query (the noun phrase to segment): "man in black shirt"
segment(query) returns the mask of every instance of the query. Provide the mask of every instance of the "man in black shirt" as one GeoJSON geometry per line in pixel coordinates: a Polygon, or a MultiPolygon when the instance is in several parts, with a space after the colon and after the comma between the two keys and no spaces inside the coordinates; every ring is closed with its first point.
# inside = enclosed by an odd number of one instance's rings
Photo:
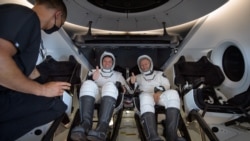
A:
{"type": "Polygon", "coordinates": [[[49,34],[59,29],[64,23],[66,19],[67,13],[66,7],[62,0],[37,0],[33,8],[31,9],[20,5],[10,4],[6,4],[0,5],[0,65],[0,133],[0,141],[11,141],[15,140],[24,134],[36,127],[52,121],[64,113],[66,106],[57,96],[61,96],[64,90],[68,90],[70,88],[70,84],[66,82],[50,82],[42,84],[35,81],[39,78],[40,74],[35,67],[39,52],[41,37],[41,29],[49,34]]]}

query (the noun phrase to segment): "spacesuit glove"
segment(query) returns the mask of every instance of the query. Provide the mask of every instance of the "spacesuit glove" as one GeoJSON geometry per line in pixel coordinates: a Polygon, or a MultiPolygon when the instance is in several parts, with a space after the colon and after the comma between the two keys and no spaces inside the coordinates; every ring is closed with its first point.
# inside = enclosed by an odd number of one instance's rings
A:
{"type": "Polygon", "coordinates": [[[156,93],[160,91],[160,92],[164,92],[165,90],[166,89],[162,86],[156,86],[158,87],[154,87],[154,93],[156,93]]]}
{"type": "Polygon", "coordinates": [[[116,82],[115,84],[117,88],[119,93],[125,93],[124,87],[122,86],[121,82],[117,81],[116,82]]]}

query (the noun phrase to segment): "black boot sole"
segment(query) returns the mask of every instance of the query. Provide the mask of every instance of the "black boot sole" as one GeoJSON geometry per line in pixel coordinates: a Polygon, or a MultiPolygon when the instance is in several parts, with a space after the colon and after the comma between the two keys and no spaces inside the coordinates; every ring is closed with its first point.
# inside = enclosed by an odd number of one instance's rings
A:
{"type": "Polygon", "coordinates": [[[72,133],[70,137],[72,139],[70,140],[77,141],[88,141],[86,135],[83,135],[82,132],[76,132],[72,133]]]}

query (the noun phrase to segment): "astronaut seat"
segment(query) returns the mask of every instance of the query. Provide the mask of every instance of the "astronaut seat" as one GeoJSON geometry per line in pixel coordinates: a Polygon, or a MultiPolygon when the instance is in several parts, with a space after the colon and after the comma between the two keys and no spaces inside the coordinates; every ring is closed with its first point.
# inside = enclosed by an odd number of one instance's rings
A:
{"type": "MultiPolygon", "coordinates": [[[[124,95],[122,92],[122,87],[120,82],[116,81],[115,85],[113,85],[113,82],[107,82],[101,87],[103,88],[99,88],[95,82],[90,79],[93,77],[87,77],[85,81],[83,83],[80,92],[78,93],[79,101],[79,108],[76,113],[67,138],[68,141],[72,141],[72,133],[77,134],[79,128],[78,128],[80,124],[83,124],[83,120],[88,120],[88,122],[92,122],[88,125],[89,131],[96,131],[99,123],[100,125],[103,119],[102,116],[105,115],[107,122],[110,114],[111,114],[111,119],[108,127],[105,141],[115,141],[118,135],[121,122],[123,113],[123,107],[124,95]],[[110,107],[113,102],[108,102],[112,99],[115,99],[110,96],[103,96],[105,92],[105,94],[112,94],[112,93],[114,89],[118,89],[118,96],[115,102],[115,106],[113,112],[112,112],[108,106],[110,107]],[[95,95],[97,94],[96,91],[101,91],[102,98],[99,98],[100,102],[95,101],[97,100],[92,96],[88,95],[81,95],[82,93],[87,94],[86,93],[95,95]],[[89,117],[84,119],[82,118],[87,115],[89,117]],[[88,87],[92,87],[92,89],[86,89],[84,88],[90,88],[88,87]],[[98,121],[100,121],[100,117],[102,118],[101,122],[98,121]],[[102,114],[101,112],[106,113],[106,114],[102,114]],[[110,100],[105,102],[104,98],[105,100],[110,100]],[[104,111],[106,106],[106,112],[104,111]],[[94,111],[90,110],[94,108],[94,111]],[[108,114],[107,116],[107,110],[108,112],[109,110],[108,114]],[[83,103],[80,102],[85,102],[85,104],[83,103]],[[81,110],[83,111],[81,114],[81,110]],[[93,105],[94,103],[94,106],[90,106],[93,105]],[[89,99],[88,101],[86,100],[89,99]]],[[[115,69],[113,70],[117,70],[117,66],[113,68],[115,69]]],[[[100,95],[98,93],[97,99],[100,95]]],[[[113,75],[111,76],[115,76],[115,74],[113,75]]]]}
{"type": "MultiPolygon", "coordinates": [[[[197,120],[201,127],[205,132],[207,136],[210,140],[235,140],[236,138],[240,140],[244,138],[248,137],[248,135],[240,131],[233,128],[227,128],[231,126],[235,126],[237,122],[238,123],[250,122],[249,110],[250,102],[249,97],[250,87],[245,91],[241,93],[237,94],[230,98],[227,97],[223,91],[221,91],[220,87],[227,79],[223,72],[219,66],[213,64],[206,56],[202,56],[198,61],[186,61],[184,56],[181,56],[174,66],[175,72],[175,83],[179,88],[184,104],[184,111],[186,116],[189,121],[197,120]]],[[[242,128],[249,129],[249,127],[241,126],[238,127],[242,128]]]]}
{"type": "Polygon", "coordinates": [[[134,79],[130,77],[129,82],[134,89],[133,99],[135,110],[134,116],[139,135],[140,139],[143,141],[156,140],[158,141],[163,140],[161,136],[162,136],[167,140],[182,140],[191,141],[190,137],[184,122],[180,113],[180,105],[179,95],[177,91],[168,88],[169,84],[170,85],[168,80],[160,69],[152,66],[153,62],[148,55],[143,55],[138,58],[136,67],[133,68],[131,72],[139,75],[135,75],[136,81],[133,85],[130,79],[134,79]],[[138,68],[140,60],[147,60],[151,62],[150,69],[151,70],[149,74],[146,74],[138,68]],[[151,97],[153,93],[157,93],[157,91],[161,91],[161,96],[163,96],[158,102],[156,105],[153,98],[151,97]],[[162,134],[160,129],[158,125],[162,126],[162,134]],[[157,87],[151,87],[155,85],[157,87]],[[170,100],[166,103],[166,100],[170,100]],[[164,89],[167,88],[167,90],[164,89]]]}
{"type": "MultiPolygon", "coordinates": [[[[106,139],[106,141],[115,141],[118,135],[119,130],[122,118],[123,112],[123,104],[124,94],[120,93],[119,94],[116,103],[116,105],[113,112],[111,121],[109,125],[109,128],[108,133],[106,139]]],[[[70,129],[69,132],[67,139],[68,141],[72,141],[71,137],[70,139],[70,134],[72,130],[75,126],[79,125],[81,121],[80,115],[80,111],[81,110],[77,109],[70,129]]],[[[95,103],[94,106],[95,112],[96,110],[96,115],[100,114],[99,113],[100,107],[100,103],[95,103]]],[[[93,122],[93,123],[97,123],[99,119],[98,120],[98,116],[94,117],[93,122]]],[[[95,126],[94,124],[93,126],[95,126]]]]}
{"type": "MultiPolygon", "coordinates": [[[[135,112],[134,116],[136,124],[141,141],[147,141],[147,138],[145,132],[143,132],[143,127],[141,123],[141,117],[140,106],[139,93],[137,92],[135,92],[134,97],[133,99],[135,108],[135,112]]],[[[164,106],[159,105],[155,105],[155,117],[157,126],[160,125],[162,125],[163,129],[162,135],[166,140],[166,136],[167,136],[165,133],[166,130],[165,121],[166,123],[165,119],[163,119],[160,121],[158,120],[158,116],[161,114],[165,114],[166,109],[165,108],[164,106]]],[[[191,139],[188,131],[184,121],[181,115],[180,114],[178,128],[179,136],[181,136],[187,140],[185,141],[191,141],[191,139]]]]}

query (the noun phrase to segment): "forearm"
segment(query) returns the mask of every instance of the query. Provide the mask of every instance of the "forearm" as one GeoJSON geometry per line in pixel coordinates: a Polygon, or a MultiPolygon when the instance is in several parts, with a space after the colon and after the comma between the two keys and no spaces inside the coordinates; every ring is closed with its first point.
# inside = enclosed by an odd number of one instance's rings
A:
{"type": "Polygon", "coordinates": [[[43,90],[43,86],[40,84],[32,80],[24,75],[20,70],[12,59],[12,58],[5,57],[1,56],[0,59],[1,64],[0,67],[0,85],[13,90],[25,93],[28,93],[36,95],[41,95],[43,90]]]}
{"type": "Polygon", "coordinates": [[[131,81],[131,77],[126,80],[127,84],[130,88],[134,89],[135,82],[133,82],[131,81]]]}
{"type": "Polygon", "coordinates": [[[34,69],[30,75],[29,74],[29,78],[33,80],[34,79],[38,78],[40,75],[39,70],[38,72],[37,68],[34,68],[34,69]]]}

